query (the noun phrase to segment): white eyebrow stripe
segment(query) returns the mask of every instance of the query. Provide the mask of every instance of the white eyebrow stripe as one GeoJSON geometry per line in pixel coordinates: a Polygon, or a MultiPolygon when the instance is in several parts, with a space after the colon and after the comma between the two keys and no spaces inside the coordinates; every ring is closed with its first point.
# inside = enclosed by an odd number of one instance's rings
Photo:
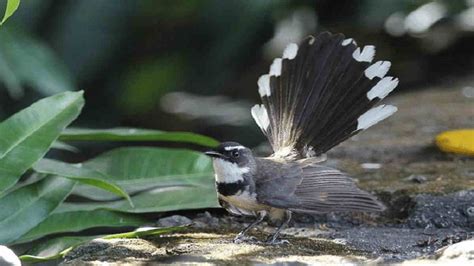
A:
{"type": "Polygon", "coordinates": [[[230,146],[228,147],[224,147],[224,150],[229,151],[237,149],[238,150],[245,149],[245,147],[243,146],[230,146]]]}

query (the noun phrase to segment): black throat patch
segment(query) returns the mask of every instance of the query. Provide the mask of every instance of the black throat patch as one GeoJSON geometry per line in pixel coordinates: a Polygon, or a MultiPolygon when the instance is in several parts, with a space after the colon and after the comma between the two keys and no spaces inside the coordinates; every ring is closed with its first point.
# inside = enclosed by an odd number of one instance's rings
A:
{"type": "Polygon", "coordinates": [[[230,196],[238,194],[239,192],[243,192],[243,191],[247,186],[246,182],[241,180],[240,181],[229,183],[224,183],[216,182],[216,186],[218,193],[222,195],[223,196],[230,196]]]}

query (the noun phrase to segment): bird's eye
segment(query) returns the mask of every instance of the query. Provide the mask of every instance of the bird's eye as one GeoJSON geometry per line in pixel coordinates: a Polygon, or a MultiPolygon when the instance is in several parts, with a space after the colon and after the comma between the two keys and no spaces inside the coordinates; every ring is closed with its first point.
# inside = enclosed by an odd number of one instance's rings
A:
{"type": "Polygon", "coordinates": [[[236,158],[240,157],[238,156],[240,155],[238,150],[233,150],[231,153],[232,157],[236,158]]]}

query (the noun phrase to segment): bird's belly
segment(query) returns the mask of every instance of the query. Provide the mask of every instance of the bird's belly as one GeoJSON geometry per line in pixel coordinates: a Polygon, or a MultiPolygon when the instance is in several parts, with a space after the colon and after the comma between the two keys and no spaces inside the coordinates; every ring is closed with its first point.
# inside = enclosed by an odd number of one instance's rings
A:
{"type": "Polygon", "coordinates": [[[234,195],[226,196],[219,194],[219,198],[236,207],[240,209],[246,210],[249,211],[256,211],[267,210],[268,206],[258,203],[256,199],[256,195],[254,194],[249,193],[248,191],[245,191],[234,195]]]}

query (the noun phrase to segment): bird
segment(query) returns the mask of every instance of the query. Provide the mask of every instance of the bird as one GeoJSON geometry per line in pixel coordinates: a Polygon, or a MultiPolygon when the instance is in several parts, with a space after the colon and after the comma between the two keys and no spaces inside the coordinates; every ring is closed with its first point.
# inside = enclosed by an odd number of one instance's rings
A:
{"type": "Polygon", "coordinates": [[[355,181],[347,174],[322,164],[327,151],[349,138],[387,118],[397,111],[397,107],[378,103],[397,87],[399,79],[391,76],[386,76],[391,66],[391,61],[377,61],[372,64],[375,54],[375,48],[372,44],[358,47],[356,41],[339,33],[322,32],[315,37],[310,35],[300,43],[289,43],[284,50],[282,57],[274,59],[267,74],[262,75],[257,82],[259,95],[262,103],[251,107],[251,114],[256,123],[270,143],[273,153],[267,157],[256,157],[251,149],[236,142],[228,141],[220,143],[217,147],[204,153],[212,158],[216,188],[220,205],[232,214],[256,217],[255,221],[251,223],[234,238],[235,244],[256,239],[247,235],[248,231],[266,219],[278,226],[274,233],[269,236],[264,243],[279,244],[287,241],[278,239],[280,232],[290,221],[293,213],[319,214],[333,212],[357,211],[378,212],[385,210],[385,206],[373,195],[357,187],[355,181]]]}

